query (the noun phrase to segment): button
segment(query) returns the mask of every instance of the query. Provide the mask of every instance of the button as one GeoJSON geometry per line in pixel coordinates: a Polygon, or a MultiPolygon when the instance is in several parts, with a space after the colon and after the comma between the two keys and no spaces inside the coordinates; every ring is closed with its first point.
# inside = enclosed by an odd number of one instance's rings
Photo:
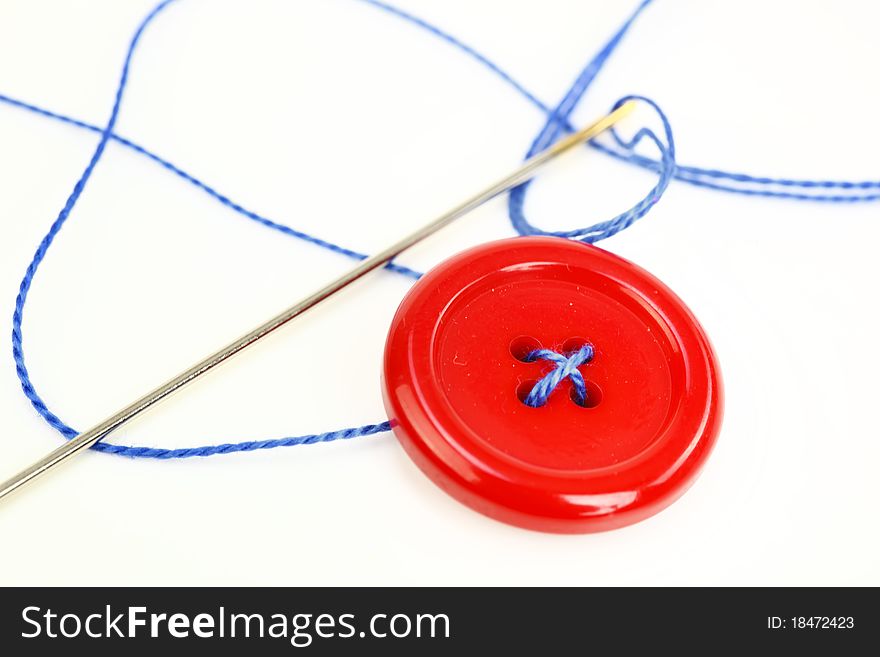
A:
{"type": "Polygon", "coordinates": [[[384,354],[383,394],[393,431],[411,458],[438,486],[468,506],[498,520],[533,530],[567,533],[602,531],[627,525],[654,514],[678,498],[693,481],[714,445],[722,417],[722,392],[719,369],[711,345],[693,315],[677,296],[649,273],[623,259],[594,246],[555,237],[523,237],[484,244],[453,257],[424,275],[404,298],[392,322],[384,354]]]}

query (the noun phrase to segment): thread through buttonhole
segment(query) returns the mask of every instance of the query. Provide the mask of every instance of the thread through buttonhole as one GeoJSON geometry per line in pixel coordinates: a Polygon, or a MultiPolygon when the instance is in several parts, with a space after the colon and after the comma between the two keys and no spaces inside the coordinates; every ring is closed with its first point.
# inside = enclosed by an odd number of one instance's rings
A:
{"type": "Polygon", "coordinates": [[[509,346],[510,354],[517,360],[523,362],[530,362],[528,356],[542,347],[541,343],[536,338],[526,335],[522,335],[512,340],[509,346]]]}

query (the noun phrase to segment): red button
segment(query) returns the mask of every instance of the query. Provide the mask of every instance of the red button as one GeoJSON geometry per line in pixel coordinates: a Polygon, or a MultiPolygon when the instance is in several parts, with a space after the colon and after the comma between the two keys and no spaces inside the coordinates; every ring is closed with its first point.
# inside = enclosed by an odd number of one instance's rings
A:
{"type": "Polygon", "coordinates": [[[488,243],[457,255],[424,275],[405,297],[394,318],[386,344],[383,386],[385,404],[394,432],[411,458],[437,485],[467,505],[495,519],[534,530],[570,533],[598,531],[624,526],[650,516],[674,501],[693,481],[715,442],[722,416],[722,391],[718,367],[710,343],[690,311],[665,285],[639,267],[594,246],[559,238],[527,237],[488,243]],[[535,382],[560,365],[541,357],[526,363],[539,347],[555,351],[565,359],[586,344],[592,347],[592,356],[576,367],[587,391],[580,404],[570,375],[563,378],[541,406],[533,407],[523,403],[535,382]]]}

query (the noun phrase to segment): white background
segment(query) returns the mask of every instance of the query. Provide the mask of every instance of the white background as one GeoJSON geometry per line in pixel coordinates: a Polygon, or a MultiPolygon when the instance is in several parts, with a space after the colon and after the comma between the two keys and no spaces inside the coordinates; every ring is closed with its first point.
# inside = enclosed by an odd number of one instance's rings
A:
{"type": "MultiPolygon", "coordinates": [[[[726,385],[726,418],[717,447],[696,486],[668,510],[635,526],[605,534],[568,537],[525,532],[488,520],[447,497],[415,468],[390,434],[331,444],[172,462],[135,460],[90,453],[0,505],[0,584],[880,584],[878,377],[877,245],[880,240],[880,204],[833,206],[737,197],[675,184],[644,220],[602,245],[650,270],[679,293],[699,317],[717,348],[726,385]]],[[[539,111],[470,59],[408,24],[352,0],[184,0],[151,25],[135,58],[117,132],[142,143],[257,212],[357,250],[375,251],[518,163],[544,120],[539,111]]],[[[255,225],[145,159],[113,144],[37,276],[25,320],[25,347],[35,386],[61,418],[82,429],[350,266],[346,259],[255,225]]],[[[655,97],[674,122],[680,162],[767,175],[880,179],[878,5],[871,2],[660,1],[645,11],[575,113],[579,123],[597,117],[624,93],[655,97]]],[[[277,335],[114,436],[129,444],[179,446],[305,434],[384,420],[378,374],[385,331],[409,281],[383,271],[277,335]]],[[[96,135],[0,105],[0,303],[5,345],[0,366],[1,476],[29,463],[61,441],[21,395],[8,342],[14,296],[32,253],[97,144],[96,135]]],[[[0,5],[0,91],[99,124],[107,119],[127,41],[152,2],[1,0],[0,5]]],[[[424,2],[397,0],[493,58],[548,104],[554,103],[635,2],[424,2]]],[[[540,175],[526,208],[536,224],[557,229],[590,225],[630,206],[655,183],[653,176],[584,148],[540,175]]],[[[500,198],[401,259],[421,270],[471,244],[513,234],[500,198]]]]}

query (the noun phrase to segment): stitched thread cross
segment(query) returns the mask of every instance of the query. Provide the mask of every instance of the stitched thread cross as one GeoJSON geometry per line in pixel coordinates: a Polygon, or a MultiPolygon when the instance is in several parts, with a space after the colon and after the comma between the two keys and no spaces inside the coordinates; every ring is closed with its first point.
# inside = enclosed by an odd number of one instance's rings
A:
{"type": "Polygon", "coordinates": [[[582,407],[587,405],[586,383],[578,367],[592,360],[594,353],[593,346],[586,344],[576,351],[567,356],[548,349],[540,349],[530,352],[523,360],[527,362],[533,362],[539,359],[554,363],[555,367],[537,382],[523,401],[526,405],[533,407],[543,406],[547,401],[550,395],[565,378],[570,378],[573,386],[573,401],[582,407]]]}

